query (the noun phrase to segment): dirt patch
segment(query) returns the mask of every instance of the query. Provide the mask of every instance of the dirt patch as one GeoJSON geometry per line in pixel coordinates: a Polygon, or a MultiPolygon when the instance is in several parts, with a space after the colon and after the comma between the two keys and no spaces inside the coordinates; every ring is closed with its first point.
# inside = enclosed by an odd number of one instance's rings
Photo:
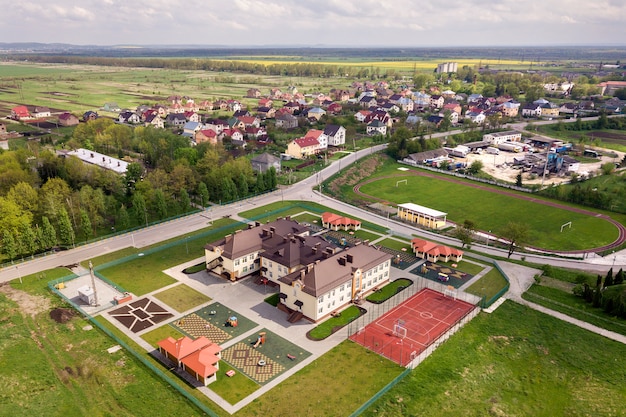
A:
{"type": "Polygon", "coordinates": [[[50,311],[50,317],[58,323],[62,324],[66,323],[72,319],[76,314],[75,310],[64,308],[57,308],[50,311]]]}
{"type": "Polygon", "coordinates": [[[0,292],[4,294],[18,305],[22,314],[26,315],[30,314],[33,318],[38,314],[46,311],[51,308],[51,303],[48,298],[29,294],[23,291],[12,288],[9,284],[0,285],[0,292]]]}
{"type": "Polygon", "coordinates": [[[542,276],[541,279],[540,285],[557,289],[570,293],[571,293],[576,284],[555,279],[550,277],[542,276]]]}

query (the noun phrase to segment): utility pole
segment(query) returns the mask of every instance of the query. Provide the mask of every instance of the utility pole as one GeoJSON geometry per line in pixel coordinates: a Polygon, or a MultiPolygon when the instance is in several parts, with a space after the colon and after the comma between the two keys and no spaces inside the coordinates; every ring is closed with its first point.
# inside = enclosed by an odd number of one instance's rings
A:
{"type": "Polygon", "coordinates": [[[91,279],[91,281],[94,297],[93,305],[97,307],[98,306],[99,306],[96,289],[95,282],[95,277],[93,267],[93,265],[91,261],[89,261],[89,267],[91,279]]]}

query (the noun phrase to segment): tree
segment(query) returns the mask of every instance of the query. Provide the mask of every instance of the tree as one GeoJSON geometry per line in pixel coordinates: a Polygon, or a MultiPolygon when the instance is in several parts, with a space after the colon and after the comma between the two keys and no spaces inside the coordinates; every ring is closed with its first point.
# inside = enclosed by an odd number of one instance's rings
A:
{"type": "Polygon", "coordinates": [[[608,162],[601,165],[600,168],[604,176],[605,175],[611,175],[615,169],[615,164],[612,162],[608,162]]]}
{"type": "Polygon", "coordinates": [[[511,256],[517,248],[523,248],[523,247],[527,240],[529,235],[529,230],[527,225],[523,223],[513,222],[508,222],[500,232],[502,238],[508,241],[508,258],[512,257],[511,256]]]}
{"type": "Polygon", "coordinates": [[[268,189],[271,190],[275,189],[277,186],[277,173],[275,167],[272,166],[267,170],[266,175],[266,180],[268,189]]]}
{"type": "Polygon", "coordinates": [[[483,165],[482,161],[478,160],[475,160],[470,166],[468,169],[468,173],[469,173],[472,175],[476,175],[482,170],[483,166],[483,165]]]}
{"type": "Polygon", "coordinates": [[[6,197],[16,203],[23,211],[27,211],[31,213],[36,213],[39,208],[39,197],[37,192],[29,183],[23,182],[19,182],[10,189],[6,197]]]}
{"type": "Polygon", "coordinates": [[[62,244],[67,245],[74,245],[75,237],[71,222],[68,214],[66,209],[63,206],[59,211],[58,215],[59,235],[60,240],[62,244]]]}
{"type": "Polygon", "coordinates": [[[517,187],[521,187],[523,186],[522,181],[522,176],[521,172],[517,174],[516,179],[516,185],[517,187]]]}
{"type": "Polygon", "coordinates": [[[611,268],[608,272],[604,280],[603,288],[609,287],[613,285],[614,285],[613,274],[613,269],[611,268]]]}
{"type": "Polygon", "coordinates": [[[129,195],[133,193],[136,184],[141,178],[143,171],[143,167],[138,163],[133,162],[133,163],[128,164],[127,169],[125,176],[126,176],[126,181],[127,191],[129,195]]]}
{"type": "Polygon", "coordinates": [[[125,230],[129,228],[130,226],[130,220],[128,212],[125,205],[123,204],[122,204],[118,212],[116,224],[117,224],[117,229],[120,230],[125,230]]]}
{"type": "Polygon", "coordinates": [[[87,241],[90,237],[91,237],[93,233],[91,220],[90,220],[88,212],[84,209],[80,209],[80,211],[81,231],[87,241]]]}
{"type": "Polygon", "coordinates": [[[19,233],[19,237],[20,253],[34,255],[38,248],[37,237],[33,229],[30,225],[23,224],[20,229],[19,233]]]}
{"type": "Polygon", "coordinates": [[[41,240],[41,248],[45,250],[49,249],[57,245],[57,240],[56,231],[46,216],[42,217],[41,240]]]}
{"type": "Polygon", "coordinates": [[[13,233],[7,229],[2,230],[2,252],[10,260],[14,259],[17,255],[18,249],[13,233]]]}
{"type": "Polygon", "coordinates": [[[183,213],[187,213],[191,208],[191,204],[190,199],[188,193],[186,189],[182,189],[181,191],[180,189],[180,204],[181,212],[183,213]]]}
{"type": "Polygon", "coordinates": [[[620,269],[614,278],[614,285],[622,285],[624,282],[624,273],[623,269],[620,268],[620,269]]]}
{"type": "Polygon", "coordinates": [[[209,201],[209,196],[208,189],[206,183],[202,182],[199,182],[198,185],[197,189],[197,193],[200,198],[200,203],[202,207],[206,207],[208,205],[209,201]]]}
{"type": "Polygon", "coordinates": [[[141,193],[134,193],[132,200],[132,204],[133,216],[136,223],[141,224],[147,224],[147,212],[145,200],[141,193]]]}
{"type": "Polygon", "coordinates": [[[154,194],[154,205],[157,215],[158,219],[163,219],[167,218],[168,212],[167,207],[167,203],[163,192],[161,189],[157,189],[154,194]]]}

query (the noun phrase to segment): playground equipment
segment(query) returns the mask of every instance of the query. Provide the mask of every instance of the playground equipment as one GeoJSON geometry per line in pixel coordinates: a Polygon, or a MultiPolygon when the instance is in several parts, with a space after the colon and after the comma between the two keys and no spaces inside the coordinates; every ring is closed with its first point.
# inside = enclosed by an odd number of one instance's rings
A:
{"type": "Polygon", "coordinates": [[[439,272],[437,277],[439,281],[444,282],[448,282],[449,280],[449,276],[447,274],[439,272]]]}
{"type": "Polygon", "coordinates": [[[233,327],[237,327],[238,325],[238,318],[235,316],[230,316],[227,321],[228,326],[233,327]]]}
{"type": "Polygon", "coordinates": [[[259,346],[264,344],[266,339],[266,332],[260,332],[257,339],[256,343],[253,346],[253,348],[257,348],[259,346]]]}

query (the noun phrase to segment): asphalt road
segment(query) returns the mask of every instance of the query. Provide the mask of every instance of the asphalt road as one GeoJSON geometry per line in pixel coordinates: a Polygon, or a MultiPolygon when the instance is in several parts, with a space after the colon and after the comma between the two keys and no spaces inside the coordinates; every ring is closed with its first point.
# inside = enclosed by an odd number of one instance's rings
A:
{"type": "MultiPolygon", "coordinates": [[[[0,283],[56,267],[75,264],[91,258],[132,246],[139,248],[193,232],[210,224],[211,220],[282,200],[301,200],[317,202],[336,210],[340,210],[352,216],[385,226],[396,234],[408,237],[415,235],[434,239],[445,244],[459,244],[458,240],[400,223],[333,199],[319,193],[317,186],[323,181],[347,166],[366,156],[385,148],[386,143],[362,150],[334,162],[316,174],[294,185],[264,195],[239,202],[221,206],[214,206],[207,210],[174,220],[65,251],[23,262],[0,270],[0,283]]],[[[598,257],[592,254],[584,260],[566,259],[530,254],[515,254],[511,257],[518,260],[523,256],[526,261],[585,270],[595,273],[606,273],[611,266],[617,269],[626,267],[626,253],[623,251],[604,258],[598,257]]],[[[507,251],[474,242],[471,248],[489,256],[506,257],[507,251]]],[[[521,130],[525,122],[509,126],[521,130]]],[[[437,133],[432,136],[444,136],[455,132],[437,133]]]]}

